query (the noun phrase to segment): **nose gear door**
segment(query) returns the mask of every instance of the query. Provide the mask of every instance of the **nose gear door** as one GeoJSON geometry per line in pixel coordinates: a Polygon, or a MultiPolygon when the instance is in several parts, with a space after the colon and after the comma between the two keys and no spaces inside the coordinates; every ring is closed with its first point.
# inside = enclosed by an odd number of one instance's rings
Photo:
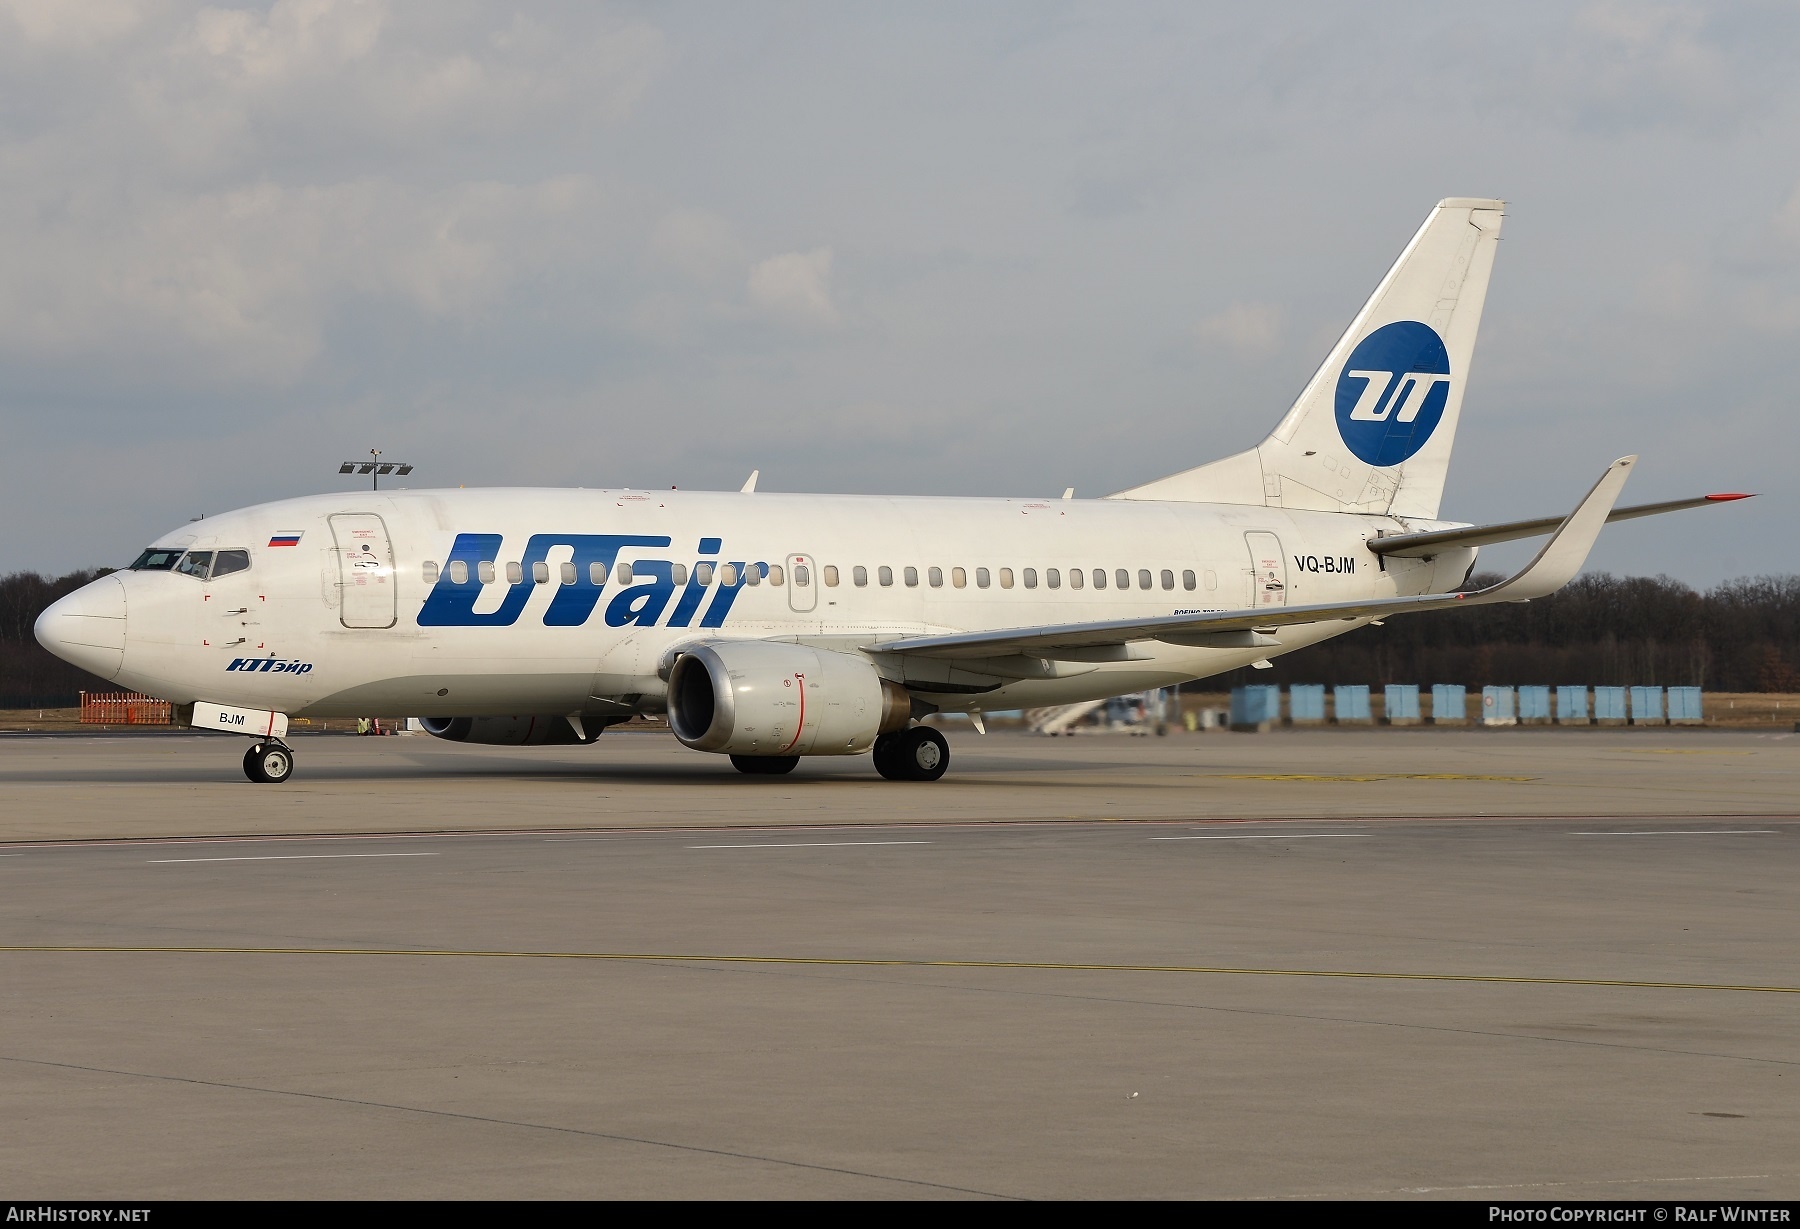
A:
{"type": "Polygon", "coordinates": [[[329,517],[339,567],[340,621],[346,628],[390,628],[397,623],[397,599],[391,543],[382,518],[374,513],[343,513],[329,517]]]}
{"type": "Polygon", "coordinates": [[[1252,532],[1245,535],[1250,554],[1252,579],[1251,585],[1250,606],[1256,608],[1285,606],[1287,601],[1287,573],[1282,545],[1274,532],[1252,532]]]}

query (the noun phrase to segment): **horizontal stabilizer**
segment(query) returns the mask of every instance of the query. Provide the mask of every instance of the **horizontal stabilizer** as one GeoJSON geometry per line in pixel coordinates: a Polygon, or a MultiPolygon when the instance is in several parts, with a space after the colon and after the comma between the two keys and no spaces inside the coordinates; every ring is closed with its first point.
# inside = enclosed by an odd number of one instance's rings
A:
{"type": "MultiPolygon", "coordinates": [[[[1482,546],[1537,536],[1551,532],[1562,523],[1563,517],[1549,517],[1530,520],[1390,536],[1371,540],[1367,545],[1373,553],[1390,557],[1429,558],[1447,549],[1482,546]]],[[[1744,493],[1718,493],[1698,497],[1617,508],[1606,518],[1608,523],[1707,506],[1754,497],[1744,493]]]]}
{"type": "Polygon", "coordinates": [[[1241,647],[1233,633],[1271,634],[1280,627],[1332,621],[1367,621],[1404,613],[1535,599],[1557,591],[1579,572],[1616,502],[1636,457],[1625,457],[1613,463],[1572,513],[1565,517],[1536,557],[1516,575],[1484,590],[1335,603],[1105,621],[908,638],[870,646],[869,653],[966,660],[1015,655],[1060,659],[1069,650],[1144,641],[1241,647]]]}

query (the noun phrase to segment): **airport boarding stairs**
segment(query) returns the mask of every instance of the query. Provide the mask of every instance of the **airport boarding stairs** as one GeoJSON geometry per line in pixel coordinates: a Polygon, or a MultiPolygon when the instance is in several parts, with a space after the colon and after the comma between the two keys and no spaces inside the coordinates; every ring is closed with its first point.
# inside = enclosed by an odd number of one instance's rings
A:
{"type": "Polygon", "coordinates": [[[1026,727],[1034,733],[1047,736],[1070,733],[1074,725],[1107,703],[1104,699],[1072,704],[1029,709],[1024,714],[1026,727]]]}

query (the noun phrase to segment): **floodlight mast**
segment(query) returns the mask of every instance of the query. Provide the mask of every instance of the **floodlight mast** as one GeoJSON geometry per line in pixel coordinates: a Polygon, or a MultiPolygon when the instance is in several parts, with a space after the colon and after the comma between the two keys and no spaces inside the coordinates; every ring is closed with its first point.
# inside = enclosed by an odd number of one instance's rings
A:
{"type": "Polygon", "coordinates": [[[344,474],[370,475],[372,479],[372,490],[378,490],[379,476],[394,473],[402,477],[407,476],[414,468],[411,464],[386,462],[380,462],[381,450],[372,448],[369,453],[373,459],[367,462],[349,461],[341,463],[338,472],[344,474]]]}

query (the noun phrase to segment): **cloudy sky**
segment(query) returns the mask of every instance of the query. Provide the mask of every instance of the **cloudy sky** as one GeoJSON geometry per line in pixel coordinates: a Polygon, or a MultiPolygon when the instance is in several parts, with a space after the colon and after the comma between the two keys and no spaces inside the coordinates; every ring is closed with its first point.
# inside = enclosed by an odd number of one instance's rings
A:
{"type": "Polygon", "coordinates": [[[1612,528],[1594,566],[1708,584],[1740,574],[1798,571],[1800,296],[1800,9],[1791,4],[923,4],[525,4],[326,0],[206,6],[163,0],[0,0],[0,509],[10,526],[0,571],[125,563],[147,539],[198,514],[339,486],[335,464],[375,446],[418,466],[415,484],[735,487],[756,467],[764,489],[966,494],[1101,494],[1246,447],[1267,432],[1432,203],[1446,195],[1502,196],[1511,202],[1444,513],[1480,521],[1563,511],[1616,455],[1642,453],[1630,502],[1727,489],[1766,492],[1756,503],[1612,528]]]}

